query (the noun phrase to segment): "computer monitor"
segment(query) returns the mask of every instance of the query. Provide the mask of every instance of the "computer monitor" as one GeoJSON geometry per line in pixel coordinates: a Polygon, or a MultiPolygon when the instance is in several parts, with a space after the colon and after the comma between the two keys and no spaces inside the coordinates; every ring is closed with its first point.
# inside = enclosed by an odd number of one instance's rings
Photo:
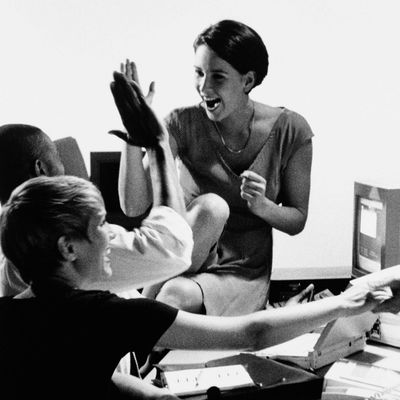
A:
{"type": "Polygon", "coordinates": [[[353,252],[352,273],[353,277],[357,277],[389,267],[400,263],[400,188],[396,188],[389,186],[371,184],[367,183],[354,182],[354,219],[353,242],[353,252]]]}
{"type": "Polygon", "coordinates": [[[136,217],[129,217],[124,214],[120,206],[118,191],[118,183],[119,169],[121,154],[119,151],[111,151],[107,152],[90,152],[90,179],[99,189],[104,199],[108,222],[122,226],[129,230],[139,226],[144,216],[136,217]]]}

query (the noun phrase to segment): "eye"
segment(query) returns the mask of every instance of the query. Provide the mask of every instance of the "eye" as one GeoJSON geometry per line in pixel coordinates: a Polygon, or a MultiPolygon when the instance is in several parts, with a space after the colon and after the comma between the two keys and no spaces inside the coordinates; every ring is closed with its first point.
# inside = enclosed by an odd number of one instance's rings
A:
{"type": "Polygon", "coordinates": [[[196,68],[194,72],[196,77],[202,77],[204,76],[204,72],[201,70],[196,68]]]}
{"type": "Polygon", "coordinates": [[[225,79],[225,75],[217,73],[213,74],[213,79],[217,81],[221,81],[225,79]]]}

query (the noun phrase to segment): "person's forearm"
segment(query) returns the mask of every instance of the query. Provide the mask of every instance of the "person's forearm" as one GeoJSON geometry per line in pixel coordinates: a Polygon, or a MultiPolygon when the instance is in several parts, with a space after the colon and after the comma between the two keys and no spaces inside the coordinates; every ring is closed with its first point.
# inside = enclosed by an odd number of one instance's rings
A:
{"type": "Polygon", "coordinates": [[[275,309],[271,309],[259,312],[248,317],[253,320],[250,322],[251,330],[255,331],[250,335],[253,339],[252,347],[257,350],[286,341],[322,326],[330,321],[347,315],[346,310],[343,303],[337,295],[323,300],[311,302],[310,303],[275,309]]]}
{"type": "Polygon", "coordinates": [[[148,209],[152,202],[152,189],[150,179],[150,174],[143,164],[142,153],[142,149],[136,146],[132,146],[124,142],[121,154],[118,185],[118,190],[121,208],[126,215],[132,217],[144,214],[148,209]]]}
{"type": "Polygon", "coordinates": [[[183,216],[185,216],[186,212],[182,191],[179,182],[175,162],[167,138],[160,141],[158,146],[147,150],[152,184],[154,206],[161,205],[169,206],[183,216]]]}
{"type": "Polygon", "coordinates": [[[290,235],[295,235],[301,232],[304,228],[307,218],[307,211],[299,209],[294,207],[282,206],[278,205],[271,201],[267,199],[265,199],[263,210],[257,215],[274,228],[290,235]]]}
{"type": "Polygon", "coordinates": [[[192,349],[220,349],[257,350],[283,342],[310,331],[336,318],[347,315],[345,301],[338,296],[333,297],[305,304],[284,308],[263,310],[255,313],[236,317],[215,317],[187,313],[180,311],[175,321],[160,339],[158,345],[169,348],[192,349]]]}

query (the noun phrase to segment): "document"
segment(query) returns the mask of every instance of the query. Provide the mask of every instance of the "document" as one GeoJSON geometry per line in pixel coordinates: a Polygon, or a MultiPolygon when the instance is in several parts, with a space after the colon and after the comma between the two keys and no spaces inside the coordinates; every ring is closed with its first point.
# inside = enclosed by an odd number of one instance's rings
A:
{"type": "Polygon", "coordinates": [[[343,395],[363,396],[363,398],[386,400],[400,399],[400,372],[358,361],[342,359],[332,365],[324,377],[324,387],[322,399],[329,400],[339,396],[339,393],[343,398],[347,398],[343,395]]]}

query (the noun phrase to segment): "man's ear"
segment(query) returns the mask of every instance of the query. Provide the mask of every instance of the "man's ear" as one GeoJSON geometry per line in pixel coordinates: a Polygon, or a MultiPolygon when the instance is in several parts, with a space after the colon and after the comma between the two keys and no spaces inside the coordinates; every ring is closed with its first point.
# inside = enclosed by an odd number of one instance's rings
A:
{"type": "Polygon", "coordinates": [[[34,164],[34,168],[35,176],[48,176],[48,171],[47,167],[43,161],[39,159],[36,159],[34,164]]]}
{"type": "Polygon", "coordinates": [[[73,241],[69,240],[66,236],[62,236],[58,239],[57,244],[57,246],[60,253],[64,259],[65,261],[69,261],[72,262],[76,260],[77,256],[77,250],[75,245],[73,241]]]}
{"type": "Polygon", "coordinates": [[[244,76],[244,90],[245,94],[249,94],[252,89],[254,88],[256,79],[256,75],[255,71],[248,71],[244,76]]]}

